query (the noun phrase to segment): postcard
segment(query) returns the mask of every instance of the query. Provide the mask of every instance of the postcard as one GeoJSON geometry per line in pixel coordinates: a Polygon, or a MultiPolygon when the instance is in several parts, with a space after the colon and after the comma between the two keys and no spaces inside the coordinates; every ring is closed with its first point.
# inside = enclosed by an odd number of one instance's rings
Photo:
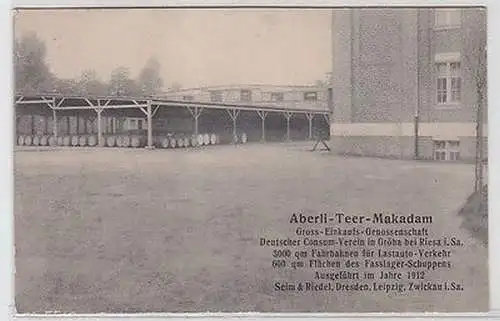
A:
{"type": "Polygon", "coordinates": [[[486,7],[311,8],[164,8],[132,8],[14,9],[14,102],[15,118],[14,157],[15,309],[18,314],[41,314],[258,312],[262,313],[433,312],[487,312],[489,308],[488,263],[488,134],[486,7]]]}

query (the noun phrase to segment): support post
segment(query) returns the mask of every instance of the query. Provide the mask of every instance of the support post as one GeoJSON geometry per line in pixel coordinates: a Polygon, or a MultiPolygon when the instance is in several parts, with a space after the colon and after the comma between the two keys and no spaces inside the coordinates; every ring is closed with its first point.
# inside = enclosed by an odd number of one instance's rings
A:
{"type": "Polygon", "coordinates": [[[292,113],[290,112],[284,112],[284,117],[285,115],[287,125],[286,130],[286,141],[291,141],[290,136],[290,120],[292,116],[292,113]]]}
{"type": "Polygon", "coordinates": [[[102,111],[100,103],[100,100],[97,100],[97,102],[98,106],[96,110],[97,114],[97,126],[98,142],[98,146],[103,146],[104,144],[103,145],[102,127],[101,115],[102,111]]]}
{"type": "Polygon", "coordinates": [[[308,120],[308,139],[311,140],[313,139],[312,130],[312,122],[314,115],[311,113],[306,113],[306,116],[308,120]]]}
{"type": "Polygon", "coordinates": [[[233,141],[236,145],[237,141],[237,128],[236,124],[237,118],[240,112],[240,110],[232,109],[227,110],[232,120],[233,124],[233,141]]]}
{"type": "Polygon", "coordinates": [[[147,130],[148,134],[147,141],[147,147],[150,149],[152,149],[153,145],[152,124],[152,115],[151,100],[148,100],[147,105],[147,120],[148,126],[147,130]]]}
{"type": "Polygon", "coordinates": [[[81,121],[79,113],[77,111],[76,120],[77,118],[76,125],[76,130],[78,135],[79,135],[81,131],[80,130],[80,119],[81,121]]]}
{"type": "Polygon", "coordinates": [[[53,134],[57,143],[58,133],[58,123],[57,114],[55,109],[52,110],[53,114],[53,134]]]}
{"type": "Polygon", "coordinates": [[[189,112],[190,112],[193,117],[194,121],[194,134],[197,135],[199,134],[199,118],[204,108],[196,106],[192,110],[191,107],[187,107],[189,112]]]}
{"type": "Polygon", "coordinates": [[[199,122],[198,107],[195,107],[194,125],[194,134],[197,136],[199,132],[199,122]]]}
{"type": "Polygon", "coordinates": [[[266,111],[257,111],[257,112],[261,119],[261,140],[262,142],[266,141],[265,130],[265,121],[268,114],[268,112],[266,111]]]}
{"type": "Polygon", "coordinates": [[[237,116],[232,119],[233,121],[233,139],[234,143],[237,143],[237,126],[236,122],[237,116]]]}

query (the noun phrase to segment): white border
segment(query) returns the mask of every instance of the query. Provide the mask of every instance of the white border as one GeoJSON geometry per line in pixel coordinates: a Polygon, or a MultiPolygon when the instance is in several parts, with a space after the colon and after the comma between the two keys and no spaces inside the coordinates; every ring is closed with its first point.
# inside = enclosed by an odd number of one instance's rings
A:
{"type": "MultiPolygon", "coordinates": [[[[289,1],[247,1],[173,1],[151,0],[138,1],[128,0],[109,0],[51,1],[19,0],[9,3],[5,0],[0,0],[0,7],[2,14],[0,21],[0,39],[3,45],[0,58],[3,87],[0,106],[4,107],[1,127],[0,153],[4,156],[1,168],[0,179],[3,183],[0,188],[0,234],[5,237],[0,244],[2,275],[0,282],[1,293],[0,318],[10,316],[13,311],[13,258],[13,163],[12,159],[13,147],[13,103],[11,95],[12,89],[12,7],[85,7],[158,6],[297,6],[394,6],[488,5],[488,35],[489,83],[494,89],[500,82],[495,80],[499,75],[495,73],[500,57],[500,49],[497,38],[492,35],[500,31],[500,3],[496,1],[466,1],[462,0],[448,1],[428,1],[422,0],[417,3],[409,1],[321,1],[317,0],[289,1]]],[[[500,318],[500,267],[498,247],[500,243],[500,217],[496,212],[499,204],[494,196],[497,191],[498,164],[500,149],[499,143],[500,133],[495,126],[489,126],[489,154],[489,219],[490,307],[493,312],[486,314],[420,314],[416,313],[406,314],[278,314],[240,313],[224,314],[145,314],[71,315],[31,315],[15,316],[20,320],[107,320],[128,319],[141,320],[164,319],[178,320],[190,318],[202,318],[206,320],[231,319],[246,319],[250,320],[275,318],[286,319],[336,318],[340,320],[351,318],[362,318],[368,320],[378,320],[389,317],[402,317],[406,319],[437,318],[464,318],[469,319],[500,318]]],[[[500,102],[500,90],[489,90],[489,124],[500,123],[500,111],[494,102],[500,102]]]]}

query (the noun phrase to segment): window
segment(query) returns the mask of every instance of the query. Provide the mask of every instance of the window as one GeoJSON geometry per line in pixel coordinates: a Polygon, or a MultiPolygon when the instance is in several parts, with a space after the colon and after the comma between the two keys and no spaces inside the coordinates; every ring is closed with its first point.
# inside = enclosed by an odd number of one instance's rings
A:
{"type": "Polygon", "coordinates": [[[213,102],[218,102],[222,101],[222,92],[217,90],[218,91],[210,91],[210,100],[213,102]]]}
{"type": "Polygon", "coordinates": [[[284,93],[282,92],[272,92],[270,97],[271,101],[283,101],[284,99],[284,93]]]}
{"type": "Polygon", "coordinates": [[[460,159],[460,146],[459,141],[434,141],[434,159],[440,161],[456,161],[460,159]]]}
{"type": "Polygon", "coordinates": [[[139,123],[137,119],[128,119],[128,123],[127,128],[129,130],[135,130],[139,129],[139,123]]]}
{"type": "Polygon", "coordinates": [[[252,91],[250,90],[241,90],[240,93],[240,100],[243,101],[251,101],[252,99],[252,91]]]}
{"type": "Polygon", "coordinates": [[[460,9],[436,9],[435,12],[435,26],[439,28],[451,28],[460,26],[461,22],[461,13],[460,9]]]}
{"type": "Polygon", "coordinates": [[[185,97],[184,95],[182,99],[185,101],[193,101],[194,99],[195,98],[191,95],[186,95],[185,97]]]}
{"type": "Polygon", "coordinates": [[[453,62],[449,63],[441,62],[437,64],[437,104],[457,103],[461,101],[461,83],[460,66],[460,62],[453,62]]]}
{"type": "Polygon", "coordinates": [[[316,101],[317,99],[317,92],[305,92],[304,95],[304,100],[307,101],[316,101]]]}
{"type": "Polygon", "coordinates": [[[148,128],[147,123],[147,119],[139,118],[128,118],[127,121],[127,130],[145,130],[148,128]]]}

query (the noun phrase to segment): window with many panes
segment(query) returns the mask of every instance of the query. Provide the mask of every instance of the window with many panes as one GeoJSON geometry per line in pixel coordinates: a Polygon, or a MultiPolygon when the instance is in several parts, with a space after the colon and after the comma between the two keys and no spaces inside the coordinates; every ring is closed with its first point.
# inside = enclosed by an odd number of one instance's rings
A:
{"type": "Polygon", "coordinates": [[[127,129],[130,130],[137,130],[139,126],[138,120],[136,119],[128,119],[127,129]]]}
{"type": "Polygon", "coordinates": [[[142,118],[128,118],[127,123],[127,130],[144,130],[148,128],[147,120],[142,118]]]}
{"type": "Polygon", "coordinates": [[[456,161],[460,159],[460,146],[459,141],[448,141],[440,140],[438,141],[434,141],[434,159],[440,161],[456,161]]]}
{"type": "Polygon", "coordinates": [[[252,99],[252,91],[250,90],[241,90],[240,93],[240,100],[243,101],[251,101],[252,99]]]}
{"type": "Polygon", "coordinates": [[[213,102],[218,102],[222,101],[222,92],[218,90],[214,91],[210,91],[210,100],[213,102]]]}
{"type": "Polygon", "coordinates": [[[305,92],[304,95],[304,100],[307,101],[316,101],[317,99],[317,92],[305,92]]]}
{"type": "Polygon", "coordinates": [[[461,70],[460,62],[438,62],[437,65],[437,103],[440,104],[456,103],[460,102],[461,98],[461,70]]]}
{"type": "Polygon", "coordinates": [[[454,28],[460,26],[461,22],[461,10],[459,9],[441,8],[435,10],[435,26],[438,28],[454,28]]]}
{"type": "Polygon", "coordinates": [[[282,92],[272,92],[271,95],[271,101],[283,101],[284,99],[284,93],[282,92]]]}

